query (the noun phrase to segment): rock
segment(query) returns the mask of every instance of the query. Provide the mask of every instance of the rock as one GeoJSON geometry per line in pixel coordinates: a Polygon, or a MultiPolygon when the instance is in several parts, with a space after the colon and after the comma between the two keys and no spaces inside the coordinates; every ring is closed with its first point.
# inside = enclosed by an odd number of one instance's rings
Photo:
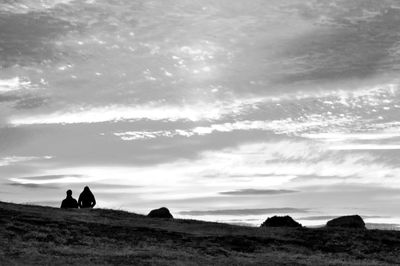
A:
{"type": "Polygon", "coordinates": [[[302,225],[289,216],[272,216],[274,217],[270,217],[260,226],[263,227],[294,227],[301,228],[302,226],[302,225]]]}
{"type": "Polygon", "coordinates": [[[349,216],[342,216],[331,220],[327,222],[327,227],[333,227],[352,228],[358,228],[365,229],[365,224],[362,218],[358,215],[353,215],[349,216]]]}
{"type": "Polygon", "coordinates": [[[151,210],[149,214],[146,216],[153,218],[173,218],[173,217],[168,209],[164,207],[161,208],[152,210],[151,210]]]}

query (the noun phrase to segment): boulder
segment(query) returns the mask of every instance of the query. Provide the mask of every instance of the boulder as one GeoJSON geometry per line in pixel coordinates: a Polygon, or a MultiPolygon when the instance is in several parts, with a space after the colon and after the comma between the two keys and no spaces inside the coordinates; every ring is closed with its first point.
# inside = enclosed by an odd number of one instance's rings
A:
{"type": "Polygon", "coordinates": [[[302,226],[301,224],[295,221],[292,217],[288,216],[272,216],[274,217],[270,217],[263,223],[262,223],[261,227],[294,227],[301,228],[302,226]]]}
{"type": "Polygon", "coordinates": [[[173,218],[173,217],[168,209],[164,207],[161,208],[152,210],[151,210],[149,214],[146,216],[153,218],[173,218]]]}
{"type": "Polygon", "coordinates": [[[362,218],[358,215],[352,215],[350,216],[342,216],[331,220],[327,222],[326,226],[329,227],[333,227],[352,228],[358,228],[365,229],[365,224],[362,218]]]}

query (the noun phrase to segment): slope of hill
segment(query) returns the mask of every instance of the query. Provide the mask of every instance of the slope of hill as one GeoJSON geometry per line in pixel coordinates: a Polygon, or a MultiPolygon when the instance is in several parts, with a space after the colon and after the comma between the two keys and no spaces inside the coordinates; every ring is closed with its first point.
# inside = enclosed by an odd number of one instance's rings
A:
{"type": "Polygon", "coordinates": [[[85,210],[63,210],[55,208],[5,203],[0,202],[0,265],[211,265],[378,265],[400,265],[400,232],[377,230],[312,229],[254,228],[190,220],[180,220],[156,219],[122,211],[101,209],[85,210]]]}

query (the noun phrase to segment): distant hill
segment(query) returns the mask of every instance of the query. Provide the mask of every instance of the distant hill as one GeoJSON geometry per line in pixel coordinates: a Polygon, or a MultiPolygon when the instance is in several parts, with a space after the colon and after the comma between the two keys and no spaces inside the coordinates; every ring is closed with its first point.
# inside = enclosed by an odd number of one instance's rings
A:
{"type": "Polygon", "coordinates": [[[122,211],[102,209],[84,210],[63,210],[55,208],[5,203],[0,202],[0,265],[252,265],[400,265],[400,231],[331,229],[321,228],[257,228],[190,220],[148,218],[144,216],[122,211]]]}

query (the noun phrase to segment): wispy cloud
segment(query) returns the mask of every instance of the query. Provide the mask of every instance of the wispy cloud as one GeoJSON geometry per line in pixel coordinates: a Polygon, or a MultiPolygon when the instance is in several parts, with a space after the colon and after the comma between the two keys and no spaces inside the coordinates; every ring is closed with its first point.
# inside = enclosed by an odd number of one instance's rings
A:
{"type": "MultiPolygon", "coordinates": [[[[300,217],[296,219],[299,220],[307,220],[311,221],[328,220],[333,219],[341,216],[343,215],[328,215],[326,216],[312,216],[300,217]]],[[[367,215],[362,215],[360,216],[364,219],[377,218],[390,218],[389,216],[385,216],[367,215]]]]}
{"type": "Polygon", "coordinates": [[[64,175],[48,175],[34,176],[30,176],[24,177],[21,179],[30,180],[57,180],[66,177],[81,178],[85,177],[83,175],[73,174],[68,175],[62,174],[64,175]]]}
{"type": "Polygon", "coordinates": [[[179,212],[179,214],[184,215],[196,216],[215,215],[224,215],[228,216],[235,215],[240,215],[244,216],[249,215],[275,214],[279,214],[300,213],[306,213],[310,211],[309,209],[297,208],[264,208],[262,209],[229,209],[217,210],[195,211],[196,210],[190,211],[185,211],[179,212]]]}
{"type": "Polygon", "coordinates": [[[337,183],[352,183],[367,184],[372,183],[391,184],[391,186],[399,186],[400,184],[396,177],[400,174],[400,168],[393,164],[387,163],[370,153],[342,154],[340,151],[330,150],[328,146],[305,142],[275,142],[241,145],[237,148],[227,149],[221,151],[209,152],[203,153],[203,158],[196,164],[210,170],[204,173],[217,179],[228,179],[235,175],[237,180],[251,180],[253,187],[261,187],[274,184],[273,189],[280,189],[284,184],[289,185],[302,186],[316,183],[330,185],[337,183]],[[261,183],[260,179],[267,183],[265,185],[261,183]],[[253,178],[256,176],[262,176],[259,178],[253,178]],[[298,177],[306,177],[299,180],[298,177]]]}
{"type": "MultiPolygon", "coordinates": [[[[277,111],[281,108],[289,108],[293,99],[308,104],[310,99],[314,99],[325,108],[327,112],[309,113],[304,113],[296,118],[290,117],[278,120],[244,120],[188,129],[180,129],[161,131],[138,131],[118,132],[114,134],[125,140],[130,140],[152,138],[160,136],[183,136],[204,135],[216,132],[230,132],[236,130],[271,130],[278,134],[290,134],[305,133],[310,130],[317,129],[326,129],[333,126],[346,126],[360,118],[354,113],[332,113],[336,105],[341,108],[356,109],[362,106],[375,106],[392,103],[388,99],[388,95],[397,95],[398,87],[392,83],[384,85],[352,91],[340,90],[308,93],[303,91],[275,96],[252,97],[241,99],[233,97],[228,100],[216,100],[212,102],[175,103],[171,104],[162,101],[150,102],[143,104],[120,105],[92,106],[88,105],[70,107],[50,113],[26,114],[10,116],[9,123],[16,126],[22,125],[51,124],[99,123],[117,121],[131,121],[145,119],[157,121],[163,120],[170,121],[184,120],[191,121],[215,121],[224,118],[235,118],[266,107],[270,108],[271,104],[277,104],[277,111]]],[[[13,87],[17,80],[12,80],[13,87]]]]}
{"type": "Polygon", "coordinates": [[[400,137],[400,132],[382,132],[360,133],[354,133],[334,132],[330,132],[328,133],[317,133],[311,134],[313,133],[302,134],[301,136],[306,138],[324,141],[335,142],[343,141],[362,140],[381,140],[395,138],[400,137]]]}
{"type": "Polygon", "coordinates": [[[19,77],[13,77],[15,78],[5,79],[0,79],[0,93],[4,93],[8,92],[17,91],[26,88],[30,87],[31,84],[30,81],[21,80],[19,77]]]}
{"type": "Polygon", "coordinates": [[[331,150],[400,150],[400,145],[394,144],[345,144],[341,145],[334,145],[328,148],[331,150]]]}
{"type": "Polygon", "coordinates": [[[6,12],[14,13],[19,14],[24,14],[30,12],[41,11],[52,8],[59,4],[67,4],[73,1],[74,0],[45,0],[43,1],[38,2],[20,1],[10,2],[0,3],[0,9],[6,12]]]}
{"type": "Polygon", "coordinates": [[[91,181],[97,180],[96,179],[86,176],[73,174],[69,175],[68,174],[64,174],[62,175],[52,175],[34,176],[28,177],[14,178],[10,178],[9,180],[15,183],[22,184],[27,185],[25,184],[32,185],[40,185],[49,184],[78,183],[93,182],[91,181]]]}
{"type": "Polygon", "coordinates": [[[242,101],[235,100],[231,102],[219,102],[207,104],[208,103],[198,103],[181,105],[177,104],[173,105],[164,104],[157,102],[139,105],[130,106],[122,105],[112,105],[97,107],[77,107],[48,114],[27,115],[11,117],[9,123],[16,126],[23,125],[46,124],[65,124],[88,123],[96,123],[117,121],[146,119],[155,121],[162,120],[172,121],[183,120],[191,121],[212,120],[216,120],[226,116],[236,115],[253,106],[259,99],[250,99],[242,101]]]}
{"type": "Polygon", "coordinates": [[[133,131],[114,133],[114,135],[119,137],[123,140],[127,140],[149,139],[159,137],[169,137],[182,136],[187,137],[196,136],[202,136],[214,133],[215,132],[225,132],[255,130],[270,131],[276,134],[297,135],[300,133],[318,129],[319,130],[327,129],[334,126],[344,126],[353,123],[358,118],[349,116],[336,116],[332,115],[328,116],[318,115],[312,115],[294,119],[290,118],[281,120],[263,121],[258,120],[254,121],[248,120],[219,124],[215,124],[208,126],[197,127],[187,130],[183,129],[160,131],[155,131],[151,132],[147,131],[133,131]]]}
{"type": "Polygon", "coordinates": [[[113,134],[125,141],[144,140],[148,139],[182,137],[204,136],[216,133],[228,133],[238,131],[267,131],[274,134],[300,137],[319,141],[332,142],[364,140],[379,140],[396,138],[400,136],[398,132],[398,124],[391,122],[381,123],[387,110],[400,108],[393,100],[394,96],[398,95],[398,86],[394,84],[387,84],[352,91],[338,90],[323,92],[315,92],[311,94],[306,92],[283,95],[276,98],[271,97],[259,98],[252,101],[252,108],[248,108],[249,114],[266,110],[281,114],[293,109],[292,100],[297,100],[296,106],[299,112],[280,119],[264,120],[256,120],[248,119],[253,115],[244,116],[244,110],[237,111],[234,121],[222,123],[213,123],[209,125],[190,128],[182,128],[151,131],[147,130],[137,130],[117,132],[113,134]],[[239,119],[245,116],[247,119],[239,119]],[[309,106],[309,108],[302,107],[309,106]]]}
{"type": "Polygon", "coordinates": [[[2,166],[6,166],[23,162],[31,161],[36,160],[48,160],[52,158],[51,156],[38,157],[32,156],[9,156],[11,157],[6,157],[0,158],[0,167],[2,166]]]}
{"type": "Polygon", "coordinates": [[[44,184],[28,183],[24,183],[12,182],[6,185],[14,186],[17,186],[26,188],[30,189],[34,188],[38,189],[49,188],[57,188],[57,186],[53,185],[44,184]]]}
{"type": "Polygon", "coordinates": [[[229,191],[221,192],[218,194],[225,195],[251,195],[249,196],[258,195],[277,195],[282,194],[295,193],[299,191],[293,190],[288,190],[282,189],[278,190],[266,189],[241,189],[239,190],[229,191]]]}

